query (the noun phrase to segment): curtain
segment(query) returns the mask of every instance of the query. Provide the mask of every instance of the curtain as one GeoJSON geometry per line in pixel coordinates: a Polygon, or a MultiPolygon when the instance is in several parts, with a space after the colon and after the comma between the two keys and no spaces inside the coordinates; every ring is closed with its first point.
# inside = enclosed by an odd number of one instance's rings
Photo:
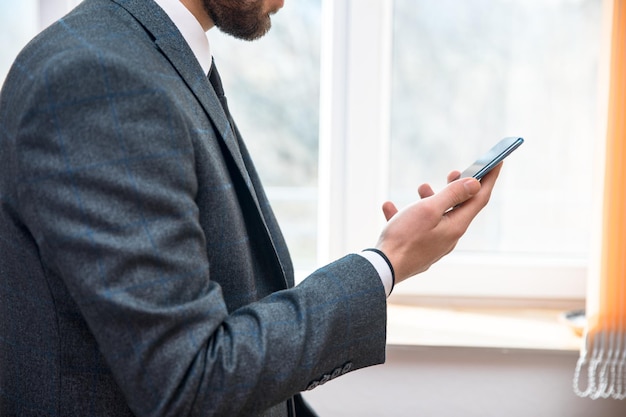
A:
{"type": "Polygon", "coordinates": [[[604,185],[601,214],[601,236],[597,245],[599,250],[595,266],[590,268],[586,309],[587,325],[574,379],[574,390],[580,397],[626,399],[626,0],[612,0],[612,18],[609,79],[607,132],[604,153],[604,185]]]}

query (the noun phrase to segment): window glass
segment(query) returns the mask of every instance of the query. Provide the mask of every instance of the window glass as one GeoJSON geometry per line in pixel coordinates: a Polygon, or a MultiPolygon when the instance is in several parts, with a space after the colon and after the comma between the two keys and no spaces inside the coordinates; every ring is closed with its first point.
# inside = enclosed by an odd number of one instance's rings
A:
{"type": "Polygon", "coordinates": [[[522,136],[527,140],[506,162],[490,204],[478,218],[458,246],[458,250],[584,258],[588,251],[594,142],[604,140],[598,125],[598,64],[600,47],[601,0],[463,0],[395,0],[392,82],[390,199],[406,203],[415,198],[417,185],[426,181],[441,189],[449,170],[462,170],[504,136],[522,136]]]}
{"type": "Polygon", "coordinates": [[[208,32],[211,47],[222,78],[230,109],[254,160],[288,243],[296,268],[312,268],[316,262],[319,108],[320,48],[320,26],[321,0],[299,0],[285,3],[285,7],[272,18],[273,26],[269,33],[258,41],[246,42],[229,37],[214,29],[208,32]]]}

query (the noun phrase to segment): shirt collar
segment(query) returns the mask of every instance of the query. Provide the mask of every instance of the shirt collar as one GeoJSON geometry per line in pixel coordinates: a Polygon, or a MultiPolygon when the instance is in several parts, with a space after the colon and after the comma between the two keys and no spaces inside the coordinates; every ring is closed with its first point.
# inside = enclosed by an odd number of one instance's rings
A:
{"type": "Polygon", "coordinates": [[[165,12],[179,30],[200,64],[205,74],[208,74],[212,63],[210,46],[206,34],[198,21],[188,9],[178,0],[154,0],[165,12]]]}

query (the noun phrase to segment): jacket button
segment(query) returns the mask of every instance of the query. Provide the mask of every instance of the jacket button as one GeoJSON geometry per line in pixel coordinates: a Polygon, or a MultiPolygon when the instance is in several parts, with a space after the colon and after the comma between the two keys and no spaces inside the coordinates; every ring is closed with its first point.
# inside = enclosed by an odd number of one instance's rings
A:
{"type": "Polygon", "coordinates": [[[322,385],[329,381],[331,379],[331,375],[329,374],[325,374],[319,382],[319,385],[322,385]]]}
{"type": "Polygon", "coordinates": [[[314,381],[310,383],[306,389],[308,391],[312,390],[321,384],[320,383],[319,381],[314,381]]]}
{"type": "Polygon", "coordinates": [[[352,366],[352,364],[353,363],[349,362],[345,364],[341,370],[341,375],[343,375],[347,373],[351,370],[352,366]]]}

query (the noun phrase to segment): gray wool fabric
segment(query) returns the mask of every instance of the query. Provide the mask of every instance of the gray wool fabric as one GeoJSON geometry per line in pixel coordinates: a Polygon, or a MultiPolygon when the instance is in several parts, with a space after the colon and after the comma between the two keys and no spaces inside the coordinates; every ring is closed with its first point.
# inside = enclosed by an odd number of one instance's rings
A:
{"type": "Polygon", "coordinates": [[[0,93],[0,416],[313,416],[297,393],[356,369],[384,362],[386,307],[384,290],[374,268],[362,257],[351,254],[315,272],[294,289],[293,268],[286,246],[240,133],[232,128],[208,80],[176,27],[152,0],[87,0],[37,37],[20,53],[0,93]]]}

